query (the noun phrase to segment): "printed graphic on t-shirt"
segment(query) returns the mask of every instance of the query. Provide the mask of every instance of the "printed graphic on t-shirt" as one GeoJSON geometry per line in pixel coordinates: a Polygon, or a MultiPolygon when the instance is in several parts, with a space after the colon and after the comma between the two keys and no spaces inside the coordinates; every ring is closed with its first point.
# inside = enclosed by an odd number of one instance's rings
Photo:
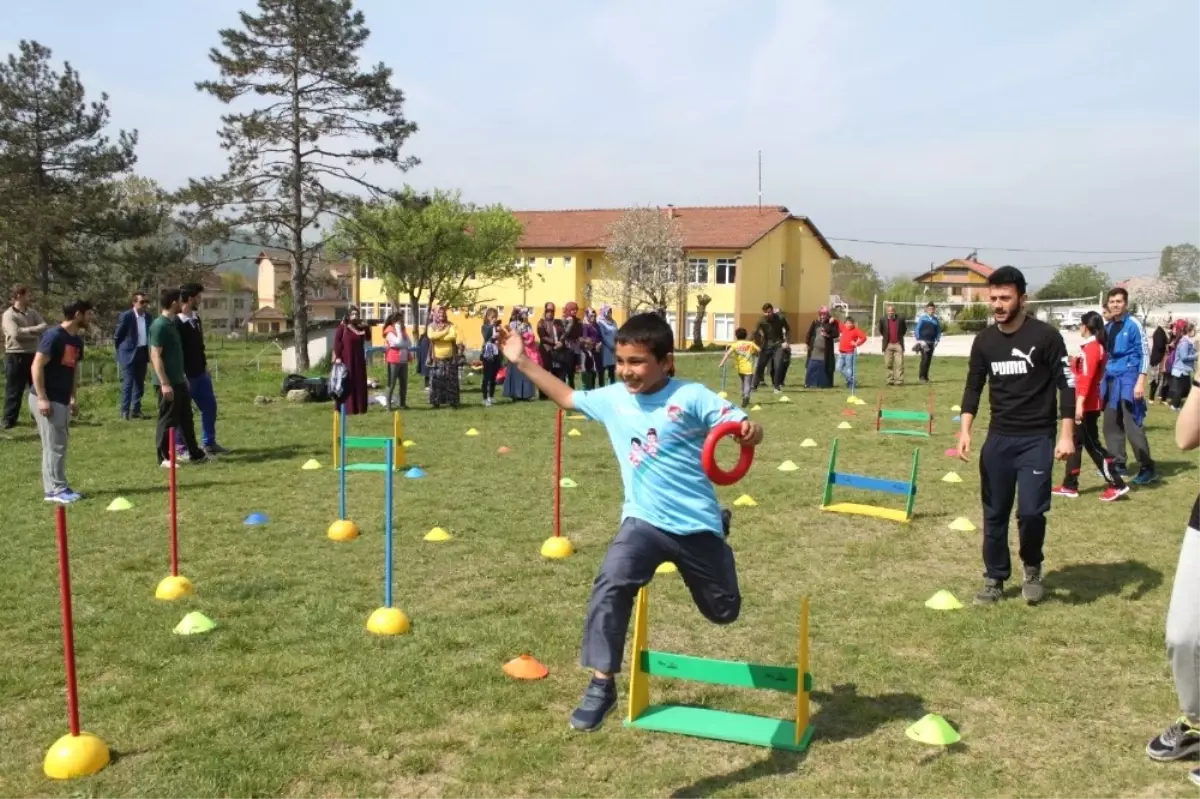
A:
{"type": "Polygon", "coordinates": [[[64,367],[73,368],[77,365],[79,352],[78,348],[72,344],[65,344],[62,355],[61,362],[64,367]]]}

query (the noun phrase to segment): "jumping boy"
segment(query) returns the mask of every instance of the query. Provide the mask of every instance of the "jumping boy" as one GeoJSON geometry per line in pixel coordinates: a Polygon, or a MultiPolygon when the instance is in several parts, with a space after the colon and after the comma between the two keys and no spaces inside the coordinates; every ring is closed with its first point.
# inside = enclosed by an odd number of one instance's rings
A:
{"type": "Polygon", "coordinates": [[[701,451],[708,432],[722,421],[741,421],[740,444],[756,447],[763,439],[763,428],[701,384],[672,378],[674,333],[664,319],[654,314],[637,314],[626,321],[616,333],[616,373],[623,382],[590,391],[575,391],[526,356],[521,338],[502,328],[500,334],[505,357],[563,410],[577,410],[606,426],[621,471],[625,497],[620,528],[609,548],[592,588],[583,631],[581,664],[594,672],[582,700],[569,719],[573,729],[595,731],[616,704],[615,674],[620,670],[634,599],[639,589],[650,582],[659,564],[674,561],[700,612],[713,623],[727,624],[737,620],[741,602],[733,553],[727,542],[730,514],[719,506],[713,486],[701,468],[701,451]],[[641,445],[635,462],[630,442],[647,441],[649,429],[654,429],[657,446],[652,455],[641,445]]]}
{"type": "Polygon", "coordinates": [[[753,387],[755,357],[760,353],[760,348],[755,342],[748,340],[748,330],[739,327],[735,332],[736,341],[728,347],[718,367],[723,368],[728,360],[733,356],[737,373],[740,377],[742,400],[742,408],[748,407],[753,387]]]}

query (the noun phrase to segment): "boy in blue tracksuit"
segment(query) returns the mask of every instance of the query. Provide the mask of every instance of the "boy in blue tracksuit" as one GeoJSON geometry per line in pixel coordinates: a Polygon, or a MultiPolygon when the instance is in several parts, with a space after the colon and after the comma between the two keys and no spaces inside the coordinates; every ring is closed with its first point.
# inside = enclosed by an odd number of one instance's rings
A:
{"type": "Polygon", "coordinates": [[[930,301],[925,307],[924,311],[918,315],[915,321],[914,336],[921,346],[921,357],[919,371],[919,380],[923,383],[929,383],[929,371],[935,346],[940,342],[942,331],[940,323],[936,315],[936,305],[930,301]]]}
{"type": "Polygon", "coordinates": [[[1147,409],[1145,393],[1150,351],[1150,340],[1137,320],[1127,312],[1128,294],[1124,287],[1110,289],[1105,298],[1110,320],[1106,326],[1108,357],[1102,394],[1104,402],[1104,430],[1106,449],[1115,456],[1117,471],[1126,472],[1126,438],[1141,469],[1130,482],[1135,485],[1145,485],[1158,479],[1143,426],[1147,409]]]}

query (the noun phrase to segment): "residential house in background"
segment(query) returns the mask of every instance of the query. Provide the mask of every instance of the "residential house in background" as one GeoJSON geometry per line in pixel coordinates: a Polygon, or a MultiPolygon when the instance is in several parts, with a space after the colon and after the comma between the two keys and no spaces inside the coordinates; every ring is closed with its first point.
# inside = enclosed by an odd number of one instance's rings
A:
{"type": "Polygon", "coordinates": [[[206,332],[223,335],[244,330],[255,303],[255,291],[243,276],[235,272],[214,272],[205,276],[201,281],[204,291],[200,310],[206,332]]]}
{"type": "Polygon", "coordinates": [[[995,271],[993,267],[977,261],[973,253],[965,259],[953,259],[915,278],[913,281],[925,287],[927,299],[939,305],[957,306],[988,302],[988,277],[995,271]]]}
{"type": "MultiPolygon", "coordinates": [[[[758,324],[763,303],[770,302],[788,318],[794,339],[801,336],[821,305],[827,304],[831,283],[831,266],[838,255],[809,218],[792,214],[785,206],[664,207],[662,212],[679,221],[690,281],[686,307],[667,309],[667,320],[676,333],[677,346],[684,347],[691,341],[691,323],[697,311],[696,297],[703,293],[711,297],[703,327],[703,342],[730,343],[738,326],[752,330],[758,324]]],[[[559,309],[570,300],[582,307],[602,305],[597,289],[608,268],[605,252],[609,228],[630,209],[608,209],[513,212],[525,228],[518,246],[518,261],[527,269],[527,280],[512,279],[483,289],[479,304],[500,308],[504,320],[514,306],[532,307],[535,320],[546,302],[554,302],[559,309]]],[[[356,276],[354,295],[366,318],[382,318],[392,311],[379,280],[365,270],[356,276]]],[[[480,320],[460,311],[451,314],[468,348],[480,344],[480,320]]],[[[624,318],[624,309],[610,298],[618,322],[624,318]]],[[[421,307],[419,324],[424,324],[428,308],[421,307]]]]}
{"type": "MultiPolygon", "coordinates": [[[[269,248],[261,251],[257,258],[257,306],[248,319],[248,329],[254,333],[279,333],[290,329],[291,273],[290,255],[286,251],[269,248]]],[[[354,265],[343,262],[329,262],[318,259],[312,266],[309,281],[307,306],[309,310],[309,321],[316,322],[340,319],[350,305],[353,294],[354,265]]]]}

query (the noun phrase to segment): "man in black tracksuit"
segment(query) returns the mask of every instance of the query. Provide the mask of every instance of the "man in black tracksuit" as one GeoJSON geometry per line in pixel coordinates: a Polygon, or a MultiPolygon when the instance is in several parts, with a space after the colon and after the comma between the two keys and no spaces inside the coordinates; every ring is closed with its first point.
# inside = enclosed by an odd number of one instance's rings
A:
{"type": "Polygon", "coordinates": [[[984,520],[983,550],[985,585],[975,598],[977,605],[999,602],[1012,570],[1008,540],[1010,516],[1016,498],[1021,558],[1024,568],[1023,596],[1031,605],[1043,600],[1042,567],[1047,513],[1051,504],[1052,472],[1055,458],[1066,460],[1074,450],[1074,382],[1065,343],[1057,329],[1025,314],[1026,282],[1020,270],[1005,265],[989,277],[991,306],[996,323],[975,336],[970,355],[968,375],[961,403],[960,457],[966,460],[971,444],[971,426],[978,410],[984,383],[988,383],[991,414],[987,436],[980,454],[981,489],[984,520]],[[1054,439],[1056,423],[1061,418],[1057,446],[1054,439]]]}
{"type": "Polygon", "coordinates": [[[771,303],[765,303],[762,307],[763,316],[754,333],[755,342],[761,347],[755,372],[752,389],[756,389],[763,382],[765,371],[769,365],[771,369],[771,378],[774,391],[778,393],[782,391],[784,351],[790,348],[789,338],[790,334],[790,327],[786,319],[782,314],[776,313],[771,303]]]}

